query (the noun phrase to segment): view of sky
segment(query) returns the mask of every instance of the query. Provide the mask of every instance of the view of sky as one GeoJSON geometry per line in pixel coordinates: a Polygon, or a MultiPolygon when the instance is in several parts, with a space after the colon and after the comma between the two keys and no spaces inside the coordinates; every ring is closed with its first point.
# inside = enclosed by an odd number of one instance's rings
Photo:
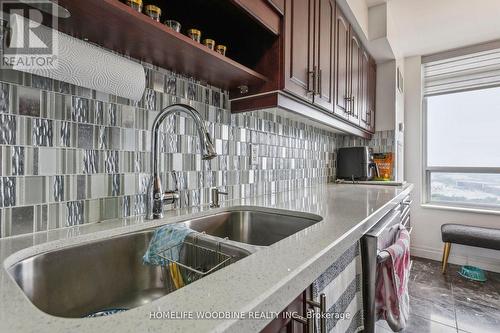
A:
{"type": "Polygon", "coordinates": [[[500,88],[486,89],[427,97],[428,144],[428,161],[429,166],[481,167],[500,167],[500,88]]]}

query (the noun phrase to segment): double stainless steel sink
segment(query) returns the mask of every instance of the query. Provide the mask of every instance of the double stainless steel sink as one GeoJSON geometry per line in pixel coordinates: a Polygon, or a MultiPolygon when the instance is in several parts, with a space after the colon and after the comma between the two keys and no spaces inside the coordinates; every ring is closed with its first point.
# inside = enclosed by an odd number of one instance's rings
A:
{"type": "Polygon", "coordinates": [[[186,222],[189,227],[194,230],[200,232],[204,232],[210,235],[222,238],[227,238],[232,241],[259,246],[269,246],[310,226],[320,221],[322,217],[310,215],[305,217],[249,210],[240,210],[221,213],[186,222]]]}
{"type": "MultiPolygon", "coordinates": [[[[9,273],[33,304],[41,310],[54,316],[78,318],[107,309],[129,309],[143,305],[167,294],[168,290],[164,286],[162,268],[143,264],[142,257],[146,250],[155,229],[149,229],[102,240],[95,241],[55,250],[24,259],[7,269],[9,273]]],[[[320,221],[321,217],[314,215],[299,214],[285,211],[279,213],[249,209],[230,211],[184,221],[191,229],[207,234],[187,237],[195,237],[208,248],[224,246],[224,252],[232,257],[232,262],[242,259],[261,247],[270,245],[296,233],[320,221]]]]}

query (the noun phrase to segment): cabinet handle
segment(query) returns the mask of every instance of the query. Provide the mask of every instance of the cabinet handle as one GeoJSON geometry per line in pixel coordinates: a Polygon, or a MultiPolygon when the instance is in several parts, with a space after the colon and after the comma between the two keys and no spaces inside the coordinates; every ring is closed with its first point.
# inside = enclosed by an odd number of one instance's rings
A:
{"type": "Polygon", "coordinates": [[[345,113],[348,115],[350,115],[349,106],[350,106],[350,102],[351,98],[347,96],[344,96],[344,100],[346,101],[345,108],[345,113]]]}
{"type": "Polygon", "coordinates": [[[321,69],[318,68],[317,81],[318,82],[317,85],[317,93],[315,94],[319,95],[321,94],[322,88],[322,83],[321,81],[322,73],[321,69]]]}
{"type": "Polygon", "coordinates": [[[306,326],[306,332],[311,333],[315,333],[314,330],[314,316],[312,312],[314,312],[315,311],[311,309],[307,311],[307,313],[306,318],[302,316],[298,315],[293,316],[292,319],[306,326]]]}
{"type": "Polygon", "coordinates": [[[313,66],[313,94],[317,94],[317,78],[318,74],[317,76],[318,71],[317,70],[317,66],[313,66]]]}
{"type": "Polygon", "coordinates": [[[307,89],[307,94],[308,94],[312,93],[311,86],[311,77],[315,75],[314,74],[312,71],[307,71],[307,86],[306,91],[307,89]]]}
{"type": "Polygon", "coordinates": [[[326,296],[323,292],[321,295],[320,293],[320,301],[318,302],[311,300],[307,300],[306,303],[310,305],[314,308],[319,308],[320,312],[320,333],[327,333],[326,328],[326,317],[325,315],[327,310],[326,307],[326,296]]]}
{"type": "Polygon", "coordinates": [[[357,118],[359,117],[356,115],[355,114],[355,96],[351,96],[351,102],[352,106],[351,111],[351,115],[357,118]]]}
{"type": "Polygon", "coordinates": [[[314,66],[312,71],[308,71],[307,91],[308,94],[315,94],[316,92],[316,66],[314,66]],[[312,85],[311,83],[312,81],[312,85]]]}

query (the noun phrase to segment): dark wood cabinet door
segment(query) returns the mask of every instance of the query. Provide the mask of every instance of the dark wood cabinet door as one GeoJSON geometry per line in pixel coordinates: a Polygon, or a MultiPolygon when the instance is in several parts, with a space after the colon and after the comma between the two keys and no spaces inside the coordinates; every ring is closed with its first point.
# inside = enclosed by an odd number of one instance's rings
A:
{"type": "Polygon", "coordinates": [[[367,110],[368,116],[368,125],[367,129],[371,132],[375,132],[375,123],[376,101],[376,63],[371,58],[368,65],[368,111],[367,110]]]}
{"type": "Polygon", "coordinates": [[[336,10],[335,29],[335,43],[336,41],[335,50],[335,71],[336,75],[335,92],[335,114],[344,118],[348,118],[348,109],[349,103],[348,99],[349,89],[349,75],[350,69],[349,69],[350,37],[349,39],[350,29],[349,24],[342,12],[341,12],[337,6],[336,10]]]}
{"type": "Polygon", "coordinates": [[[349,108],[349,121],[354,124],[359,125],[360,119],[360,104],[362,104],[360,100],[362,95],[362,82],[360,73],[362,68],[362,51],[361,44],[359,40],[355,34],[351,30],[350,41],[350,82],[349,97],[350,101],[349,108]]]}
{"type": "Polygon", "coordinates": [[[360,114],[360,126],[367,129],[369,125],[369,60],[370,62],[369,56],[366,50],[362,50],[361,57],[361,68],[360,72],[361,88],[361,95],[359,101],[358,107],[360,114]]]}
{"type": "Polygon", "coordinates": [[[313,21],[314,23],[313,10],[314,0],[286,0],[285,5],[285,72],[284,89],[308,101],[312,101],[313,95],[312,93],[314,76],[313,73],[313,34],[314,30],[313,21]]]}
{"type": "Polygon", "coordinates": [[[260,333],[303,333],[307,332],[307,326],[294,320],[290,318],[290,314],[295,313],[300,316],[304,316],[307,310],[308,305],[306,304],[306,300],[311,298],[311,288],[309,287],[303,292],[291,303],[279,314],[277,318],[270,322],[260,333]]]}
{"type": "Polygon", "coordinates": [[[316,91],[314,95],[313,103],[329,111],[333,112],[334,106],[334,94],[335,72],[334,68],[335,18],[335,2],[332,0],[316,0],[315,7],[315,58],[314,67],[316,70],[316,91]]]}

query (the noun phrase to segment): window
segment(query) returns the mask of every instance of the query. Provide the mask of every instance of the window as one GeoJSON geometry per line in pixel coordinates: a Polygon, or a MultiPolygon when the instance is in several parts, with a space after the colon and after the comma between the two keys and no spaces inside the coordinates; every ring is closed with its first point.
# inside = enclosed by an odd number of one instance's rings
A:
{"type": "Polygon", "coordinates": [[[425,113],[425,158],[426,202],[434,204],[500,210],[500,87],[493,88],[476,88],[467,91],[451,92],[432,95],[424,97],[425,113]]]}

